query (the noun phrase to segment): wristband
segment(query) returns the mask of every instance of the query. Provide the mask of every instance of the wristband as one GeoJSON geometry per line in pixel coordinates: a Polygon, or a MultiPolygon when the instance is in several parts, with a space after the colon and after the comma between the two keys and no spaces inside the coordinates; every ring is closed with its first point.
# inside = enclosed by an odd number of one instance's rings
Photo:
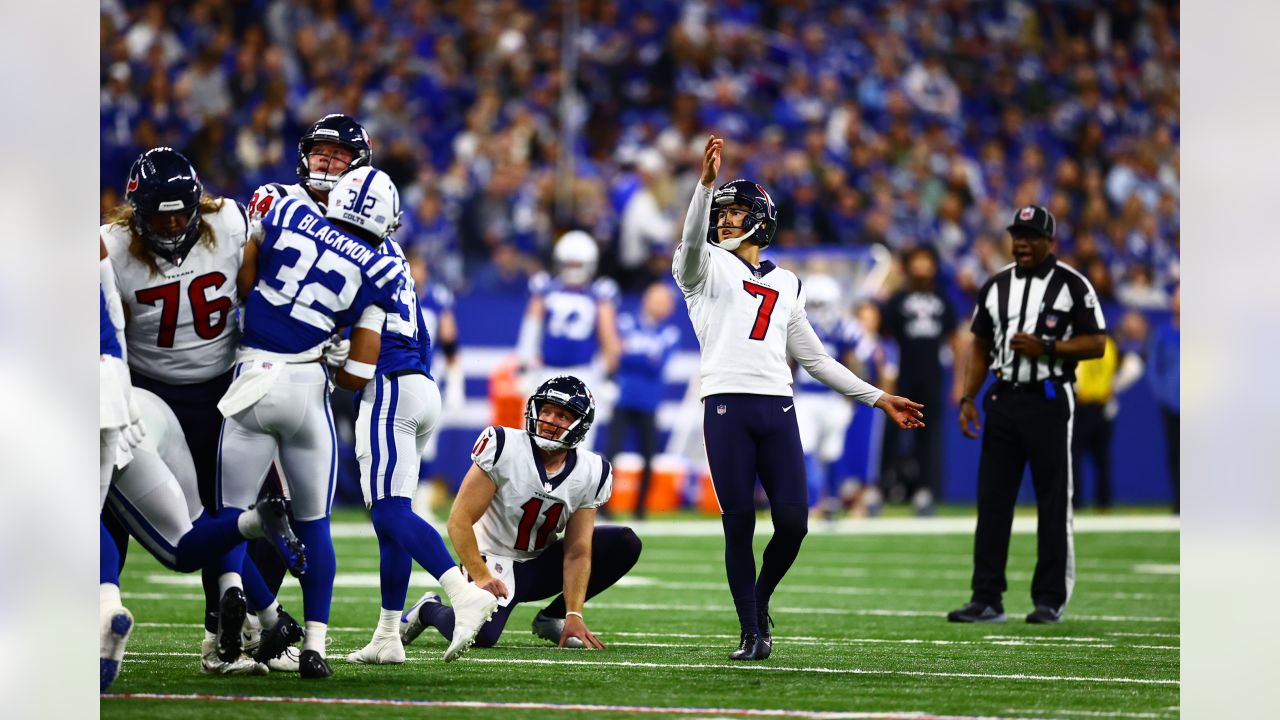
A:
{"type": "Polygon", "coordinates": [[[353,376],[367,380],[373,378],[376,369],[376,365],[357,361],[349,358],[346,362],[343,368],[345,372],[353,376]]]}
{"type": "Polygon", "coordinates": [[[1043,340],[1045,347],[1046,354],[1052,359],[1056,357],[1056,340],[1052,339],[1043,340]]]}
{"type": "Polygon", "coordinates": [[[570,616],[575,616],[581,620],[584,620],[582,613],[574,611],[565,611],[566,618],[570,616]]]}

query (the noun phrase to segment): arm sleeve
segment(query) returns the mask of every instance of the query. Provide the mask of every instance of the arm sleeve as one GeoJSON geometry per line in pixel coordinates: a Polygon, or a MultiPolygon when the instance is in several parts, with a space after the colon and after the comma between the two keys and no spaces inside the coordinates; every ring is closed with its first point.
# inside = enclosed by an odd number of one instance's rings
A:
{"type": "Polygon", "coordinates": [[[788,353],[814,378],[836,391],[869,406],[874,405],[885,392],[861,379],[841,363],[826,353],[825,348],[805,316],[793,316],[788,328],[787,345],[788,353]]]}
{"type": "Polygon", "coordinates": [[[698,183],[690,203],[685,219],[684,228],[680,244],[677,248],[673,260],[673,274],[682,291],[688,292],[697,288],[705,279],[709,265],[710,249],[706,241],[710,221],[709,208],[713,190],[698,183]]]}

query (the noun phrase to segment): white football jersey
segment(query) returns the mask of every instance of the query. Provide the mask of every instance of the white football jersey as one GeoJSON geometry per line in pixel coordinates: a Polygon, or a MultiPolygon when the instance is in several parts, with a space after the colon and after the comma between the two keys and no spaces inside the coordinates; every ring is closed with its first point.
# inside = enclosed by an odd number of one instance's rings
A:
{"type": "Polygon", "coordinates": [[[171,384],[189,384],[206,381],[231,370],[239,333],[236,316],[239,300],[236,283],[248,231],[248,219],[242,206],[227,199],[218,210],[202,217],[213,229],[213,245],[197,242],[179,266],[157,256],[158,273],[130,254],[131,232],[127,226],[105,224],[99,229],[115,274],[117,287],[130,316],[125,331],[129,367],[147,376],[171,384]]]}
{"type": "Polygon", "coordinates": [[[731,252],[706,241],[710,222],[709,210],[713,191],[699,183],[690,204],[681,241],[673,257],[673,275],[682,291],[701,350],[701,398],[716,394],[735,393],[775,396],[793,396],[793,374],[787,359],[789,355],[825,385],[869,405],[877,402],[882,392],[861,380],[827,353],[806,317],[804,289],[797,275],[766,260],[756,269],[731,252]]]}
{"type": "Polygon", "coordinates": [[[316,200],[301,184],[297,183],[286,185],[279,183],[270,183],[258,187],[252,195],[246,208],[251,219],[260,221],[267,213],[276,200],[286,197],[291,197],[304,201],[307,206],[323,215],[326,210],[325,206],[316,200]]]}
{"type": "Polygon", "coordinates": [[[491,425],[482,432],[473,448],[472,459],[496,484],[497,490],[489,507],[474,527],[480,552],[485,555],[528,560],[536,557],[562,533],[573,513],[582,508],[598,508],[605,504],[611,495],[613,478],[610,464],[599,455],[579,447],[568,453],[563,467],[553,477],[547,477],[538,458],[532,438],[522,430],[491,425]]]}

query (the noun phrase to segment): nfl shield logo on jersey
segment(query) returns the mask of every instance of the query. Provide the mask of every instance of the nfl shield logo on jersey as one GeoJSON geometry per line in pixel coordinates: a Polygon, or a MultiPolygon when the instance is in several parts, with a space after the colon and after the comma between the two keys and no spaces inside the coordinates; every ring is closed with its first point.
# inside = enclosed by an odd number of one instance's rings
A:
{"type": "Polygon", "coordinates": [[[1053,315],[1046,315],[1045,320],[1045,326],[1047,329],[1051,329],[1055,328],[1058,322],[1058,318],[1053,315]]]}
{"type": "Polygon", "coordinates": [[[722,404],[718,405],[716,410],[717,414],[722,415],[726,414],[727,410],[727,406],[722,404]]]}

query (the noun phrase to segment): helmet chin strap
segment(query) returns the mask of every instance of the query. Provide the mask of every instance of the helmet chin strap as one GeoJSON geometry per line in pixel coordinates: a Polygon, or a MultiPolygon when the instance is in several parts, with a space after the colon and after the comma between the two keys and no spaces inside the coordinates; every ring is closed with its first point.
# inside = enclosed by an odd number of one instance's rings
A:
{"type": "Polygon", "coordinates": [[[532,436],[535,443],[540,449],[550,452],[554,452],[568,449],[568,445],[557,439],[550,439],[537,435],[532,436]]]}
{"type": "Polygon", "coordinates": [[[720,247],[729,251],[734,251],[745,241],[752,237],[760,227],[759,222],[753,229],[741,236],[734,238],[729,238],[718,243],[720,247]]]}

